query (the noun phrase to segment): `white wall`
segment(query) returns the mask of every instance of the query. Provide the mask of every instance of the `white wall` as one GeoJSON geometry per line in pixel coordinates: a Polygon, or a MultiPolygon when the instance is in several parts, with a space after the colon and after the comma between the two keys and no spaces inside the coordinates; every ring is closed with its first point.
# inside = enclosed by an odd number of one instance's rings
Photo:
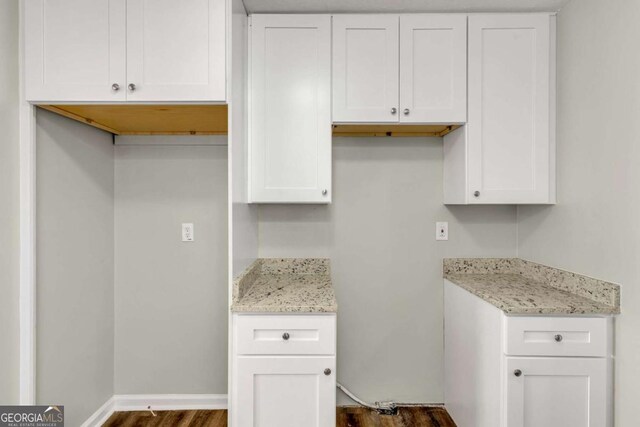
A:
{"type": "Polygon", "coordinates": [[[637,42],[640,38],[640,3],[636,0],[574,0],[558,14],[558,131],[557,135],[558,185],[558,205],[550,207],[520,207],[518,212],[519,250],[520,257],[622,284],[622,315],[617,319],[616,338],[615,414],[617,427],[638,426],[637,404],[640,391],[640,235],[640,58],[637,42]]]}
{"type": "Polygon", "coordinates": [[[19,328],[18,302],[19,294],[19,131],[18,106],[19,98],[18,71],[18,0],[5,0],[0,3],[0,180],[0,364],[0,404],[17,404],[19,396],[19,328]]]}
{"type": "Polygon", "coordinates": [[[113,395],[114,348],[113,343],[113,280],[114,258],[113,221],[113,148],[111,135],[93,128],[40,109],[37,114],[37,199],[37,288],[36,399],[38,404],[64,404],[67,425],[78,426],[113,395]]]}
{"type": "MultiPolygon", "coordinates": [[[[152,145],[139,136],[141,145],[116,145],[115,179],[115,390],[117,394],[147,394],[200,393],[227,394],[227,262],[227,146],[152,145]],[[181,223],[195,223],[195,242],[181,242],[181,223]]],[[[174,140],[189,144],[193,137],[174,138],[166,137],[162,141],[174,140]]]]}
{"type": "MultiPolygon", "coordinates": [[[[454,256],[500,256],[511,257],[516,255],[516,209],[512,206],[444,206],[442,188],[443,143],[441,138],[335,138],[333,149],[333,205],[263,205],[259,211],[260,257],[331,257],[332,275],[338,298],[338,381],[369,401],[391,399],[401,402],[441,403],[443,399],[443,300],[442,258],[454,256]],[[450,241],[435,242],[435,221],[449,221],[450,241]]],[[[339,403],[351,403],[343,397],[339,403]]]]}

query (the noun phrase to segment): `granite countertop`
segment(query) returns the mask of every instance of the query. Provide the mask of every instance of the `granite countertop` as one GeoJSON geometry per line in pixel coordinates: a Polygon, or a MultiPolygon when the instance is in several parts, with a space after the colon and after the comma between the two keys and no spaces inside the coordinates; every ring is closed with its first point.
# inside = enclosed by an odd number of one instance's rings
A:
{"type": "Polygon", "coordinates": [[[444,278],[486,301],[508,314],[517,315],[611,315],[620,313],[620,290],[618,285],[519,259],[444,259],[444,278]]]}
{"type": "Polygon", "coordinates": [[[257,260],[234,280],[232,312],[275,313],[323,313],[337,312],[337,304],[331,280],[329,260],[325,259],[304,258],[286,259],[272,259],[266,258],[257,260]]]}

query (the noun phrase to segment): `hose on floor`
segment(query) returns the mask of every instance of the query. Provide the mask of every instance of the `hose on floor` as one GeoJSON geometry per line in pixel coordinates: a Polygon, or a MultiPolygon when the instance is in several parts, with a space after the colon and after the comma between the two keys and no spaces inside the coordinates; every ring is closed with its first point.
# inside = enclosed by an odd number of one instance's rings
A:
{"type": "Polygon", "coordinates": [[[338,389],[342,391],[352,400],[360,405],[368,408],[374,410],[383,415],[398,415],[398,410],[397,405],[393,402],[375,402],[374,404],[370,404],[360,399],[340,383],[336,383],[338,389]]]}

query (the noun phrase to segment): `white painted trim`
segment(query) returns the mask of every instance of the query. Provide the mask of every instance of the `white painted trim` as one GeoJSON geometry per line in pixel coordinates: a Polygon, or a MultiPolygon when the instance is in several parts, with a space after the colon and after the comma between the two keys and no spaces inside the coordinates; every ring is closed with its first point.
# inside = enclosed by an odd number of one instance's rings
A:
{"type": "Polygon", "coordinates": [[[25,98],[24,63],[24,33],[25,5],[27,0],[20,0],[20,74],[20,209],[20,286],[19,307],[20,329],[20,381],[19,402],[23,405],[36,404],[36,236],[36,157],[35,126],[35,107],[27,102],[25,98]]]}
{"type": "Polygon", "coordinates": [[[150,407],[154,410],[188,410],[205,409],[209,410],[222,409],[227,409],[227,394],[151,394],[147,395],[141,394],[133,395],[114,395],[115,407],[115,411],[135,411],[146,410],[150,407]]]}
{"type": "Polygon", "coordinates": [[[80,426],[83,427],[101,427],[115,411],[145,411],[150,408],[157,411],[176,410],[220,410],[227,409],[227,395],[209,394],[152,394],[148,395],[138,394],[133,395],[114,395],[109,399],[80,426]]]}
{"type": "Polygon", "coordinates": [[[80,426],[83,427],[98,427],[102,426],[115,411],[115,399],[113,395],[93,414],[80,426]]]}

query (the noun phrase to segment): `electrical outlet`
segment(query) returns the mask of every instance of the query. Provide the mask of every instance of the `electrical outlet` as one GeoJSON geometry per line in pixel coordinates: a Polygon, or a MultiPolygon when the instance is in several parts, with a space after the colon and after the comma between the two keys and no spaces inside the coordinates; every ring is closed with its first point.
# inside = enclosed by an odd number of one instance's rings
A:
{"type": "Polygon", "coordinates": [[[192,223],[183,223],[182,226],[182,241],[185,242],[190,242],[194,241],[194,224],[192,223]]]}
{"type": "Polygon", "coordinates": [[[448,222],[436,222],[436,240],[444,241],[448,240],[448,222]]]}

